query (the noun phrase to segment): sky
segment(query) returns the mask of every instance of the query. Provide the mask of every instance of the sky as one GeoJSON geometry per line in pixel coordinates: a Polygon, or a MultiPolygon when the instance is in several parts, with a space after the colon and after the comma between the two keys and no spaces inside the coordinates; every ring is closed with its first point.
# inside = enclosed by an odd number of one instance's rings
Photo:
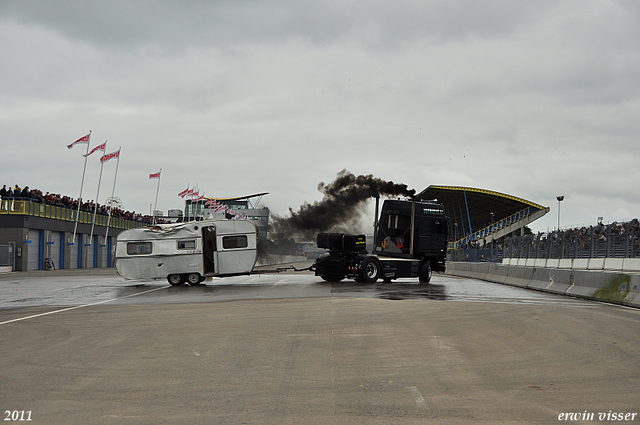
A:
{"type": "MultiPolygon", "coordinates": [[[[561,227],[631,219],[640,216],[639,180],[640,88],[640,2],[629,0],[509,1],[432,0],[362,1],[220,0],[140,1],[0,0],[0,184],[19,185],[78,198],[80,191],[85,144],[67,150],[67,145],[91,131],[91,148],[107,141],[107,153],[122,148],[114,194],[127,210],[148,214],[155,201],[158,181],[148,175],[162,170],[156,209],[184,208],[178,192],[194,186],[207,197],[230,197],[269,192],[260,203],[280,215],[322,198],[317,184],[332,181],[341,170],[401,183],[419,192],[430,185],[466,186],[498,191],[550,207],[550,213],[529,226],[535,231],[553,230],[558,225],[558,195],[565,196],[560,213],[561,227]]],[[[100,169],[99,154],[89,156],[82,198],[96,200],[100,169]]],[[[104,163],[98,202],[105,203],[113,189],[116,160],[104,163]]]]}

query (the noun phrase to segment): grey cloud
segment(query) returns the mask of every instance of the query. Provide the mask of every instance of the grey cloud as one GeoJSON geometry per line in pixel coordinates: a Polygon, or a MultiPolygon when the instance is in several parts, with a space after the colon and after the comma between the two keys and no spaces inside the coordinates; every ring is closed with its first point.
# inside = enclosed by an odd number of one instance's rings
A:
{"type": "Polygon", "coordinates": [[[380,45],[393,44],[418,37],[463,38],[467,36],[494,37],[512,33],[517,27],[543,16],[557,1],[519,2],[502,1],[468,2],[463,0],[409,1],[319,1],[315,2],[242,0],[232,1],[126,1],[90,2],[33,0],[14,1],[0,4],[0,14],[26,24],[42,25],[54,29],[67,37],[88,40],[96,44],[114,47],[134,47],[143,44],[159,44],[166,48],[194,45],[214,45],[223,46],[240,42],[267,42],[299,37],[313,43],[331,42],[347,35],[380,45]]]}

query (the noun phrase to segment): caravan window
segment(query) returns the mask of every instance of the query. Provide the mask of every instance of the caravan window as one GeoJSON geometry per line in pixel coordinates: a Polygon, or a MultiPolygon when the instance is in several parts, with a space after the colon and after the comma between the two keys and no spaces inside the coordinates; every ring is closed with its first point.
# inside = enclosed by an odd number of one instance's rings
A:
{"type": "Polygon", "coordinates": [[[152,253],[152,242],[132,242],[127,244],[127,255],[143,255],[152,253]]]}
{"type": "Polygon", "coordinates": [[[246,235],[238,235],[236,236],[224,236],[222,241],[223,243],[223,249],[246,248],[248,245],[248,240],[246,235]]]}
{"type": "Polygon", "coordinates": [[[196,241],[194,240],[181,240],[177,241],[177,248],[180,249],[195,249],[196,247],[196,241]]]}

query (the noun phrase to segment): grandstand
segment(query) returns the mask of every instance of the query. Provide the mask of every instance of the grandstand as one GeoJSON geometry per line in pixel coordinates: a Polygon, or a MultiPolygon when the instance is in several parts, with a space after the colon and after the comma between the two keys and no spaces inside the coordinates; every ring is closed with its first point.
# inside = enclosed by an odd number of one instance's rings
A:
{"type": "Polygon", "coordinates": [[[508,237],[504,242],[503,263],[510,265],[536,267],[631,271],[636,272],[640,271],[640,223],[637,218],[628,222],[605,224],[599,223],[595,226],[582,227],[550,232],[540,232],[536,234],[508,237]]]}
{"type": "Polygon", "coordinates": [[[424,200],[436,200],[444,205],[445,213],[449,218],[449,231],[450,249],[456,249],[464,247],[481,247],[503,237],[524,227],[548,213],[551,209],[524,199],[490,190],[458,186],[429,186],[417,195],[417,199],[424,200]]]}

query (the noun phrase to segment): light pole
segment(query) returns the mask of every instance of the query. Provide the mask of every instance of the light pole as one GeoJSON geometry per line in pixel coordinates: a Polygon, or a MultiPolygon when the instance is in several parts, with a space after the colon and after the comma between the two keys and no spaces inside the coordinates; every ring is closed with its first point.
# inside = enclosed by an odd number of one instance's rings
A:
{"type": "Polygon", "coordinates": [[[558,206],[558,224],[557,229],[559,232],[560,228],[560,202],[564,200],[564,196],[557,196],[558,206]]]}
{"type": "Polygon", "coordinates": [[[494,212],[492,212],[490,213],[491,217],[491,261],[493,261],[494,257],[494,212]]]}

